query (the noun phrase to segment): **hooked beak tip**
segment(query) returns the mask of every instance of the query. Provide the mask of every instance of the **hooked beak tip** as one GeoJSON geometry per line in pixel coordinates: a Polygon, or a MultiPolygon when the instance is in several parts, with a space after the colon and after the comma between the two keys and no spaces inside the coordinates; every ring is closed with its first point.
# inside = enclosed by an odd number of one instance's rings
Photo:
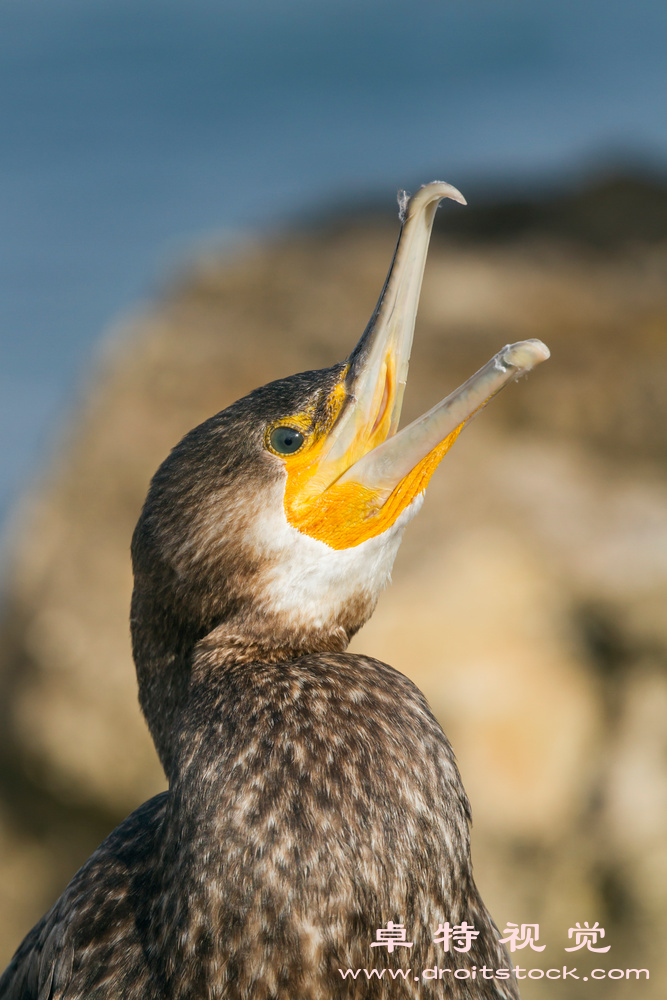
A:
{"type": "Polygon", "coordinates": [[[440,181],[433,181],[421,186],[417,192],[411,196],[404,190],[398,191],[399,217],[402,223],[419,211],[424,209],[428,204],[446,199],[452,200],[462,205],[467,205],[467,201],[460,191],[448,182],[440,181]]]}
{"type": "MultiPolygon", "coordinates": [[[[452,185],[445,182],[433,181],[432,184],[438,186],[442,192],[440,195],[441,198],[448,198],[466,207],[467,201],[461,192],[452,185]]],[[[423,186],[425,188],[431,187],[431,183],[423,186]]]]}

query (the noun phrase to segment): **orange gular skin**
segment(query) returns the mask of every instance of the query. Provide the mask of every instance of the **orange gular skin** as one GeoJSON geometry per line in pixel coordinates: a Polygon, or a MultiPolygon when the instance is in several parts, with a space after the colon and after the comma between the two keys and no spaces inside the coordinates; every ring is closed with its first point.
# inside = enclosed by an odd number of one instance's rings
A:
{"type": "Polygon", "coordinates": [[[399,516],[426,487],[438,464],[457,438],[464,425],[461,424],[416,465],[385,499],[385,493],[351,481],[333,484],[319,496],[300,501],[291,486],[289,472],[284,504],[288,522],[299,531],[338,550],[354,547],[383,533],[395,523],[399,516]]]}
{"type": "MultiPolygon", "coordinates": [[[[293,456],[283,456],[287,477],[284,499],[284,508],[288,523],[299,531],[338,550],[350,548],[383,533],[394,524],[400,515],[426,487],[438,464],[453,444],[463,427],[463,422],[420,461],[389,493],[353,481],[331,482],[331,468],[327,469],[331,485],[318,481],[318,471],[329,431],[344,400],[342,381],[332,394],[331,418],[311,432],[311,443],[293,456]]],[[[386,439],[391,419],[391,406],[386,404],[393,393],[384,387],[380,405],[383,409],[373,423],[371,432],[365,441],[357,435],[353,444],[341,461],[337,476],[341,475],[360,457],[386,439]]],[[[309,418],[305,415],[294,415],[284,422],[299,429],[305,428],[309,418]]],[[[387,385],[391,385],[391,377],[388,372],[387,385]]]]}
{"type": "Polygon", "coordinates": [[[379,379],[369,408],[370,416],[362,421],[345,453],[336,461],[330,458],[331,437],[335,437],[334,426],[348,397],[346,386],[347,366],[343,371],[339,381],[330,394],[319,422],[314,423],[312,410],[286,416],[267,429],[266,447],[277,454],[270,444],[271,431],[277,426],[288,425],[303,433],[306,442],[295,455],[280,455],[287,473],[284,500],[284,507],[288,523],[299,531],[338,549],[348,548],[386,529],[398,515],[371,532],[368,518],[378,513],[386,496],[356,484],[337,484],[336,480],[357,460],[385,440],[390,431],[396,388],[394,360],[390,357],[385,360],[384,378],[379,379]]]}

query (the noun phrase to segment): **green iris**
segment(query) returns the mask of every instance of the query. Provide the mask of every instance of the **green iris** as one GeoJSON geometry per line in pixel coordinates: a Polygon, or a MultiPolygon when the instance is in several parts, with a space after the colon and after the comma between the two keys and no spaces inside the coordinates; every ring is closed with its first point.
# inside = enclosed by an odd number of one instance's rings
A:
{"type": "Polygon", "coordinates": [[[299,450],[303,443],[304,439],[303,435],[296,429],[286,426],[281,426],[274,429],[270,435],[270,444],[274,451],[280,454],[291,454],[299,450]]]}

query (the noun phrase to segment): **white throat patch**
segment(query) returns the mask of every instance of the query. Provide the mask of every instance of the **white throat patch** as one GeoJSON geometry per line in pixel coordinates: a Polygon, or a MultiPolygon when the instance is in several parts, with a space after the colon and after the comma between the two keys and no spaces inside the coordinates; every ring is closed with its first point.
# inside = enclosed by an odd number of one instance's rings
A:
{"type": "Polygon", "coordinates": [[[381,591],[390,580],[391,571],[406,525],[419,510],[424,499],[421,493],[385,532],[348,549],[335,549],[298,531],[287,521],[282,502],[269,504],[262,517],[257,520],[253,543],[267,564],[262,584],[266,612],[280,615],[284,622],[295,629],[306,628],[321,629],[338,620],[340,612],[360,597],[373,607],[381,591]]]}

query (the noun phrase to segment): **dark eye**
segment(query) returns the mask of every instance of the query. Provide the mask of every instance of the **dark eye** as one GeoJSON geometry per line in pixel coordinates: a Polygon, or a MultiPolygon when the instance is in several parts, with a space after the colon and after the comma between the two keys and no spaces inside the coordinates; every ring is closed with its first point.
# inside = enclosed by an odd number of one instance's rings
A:
{"type": "Polygon", "coordinates": [[[285,426],[281,426],[274,429],[270,435],[270,444],[274,451],[280,454],[291,454],[299,450],[304,440],[303,435],[297,430],[293,428],[285,426]]]}

